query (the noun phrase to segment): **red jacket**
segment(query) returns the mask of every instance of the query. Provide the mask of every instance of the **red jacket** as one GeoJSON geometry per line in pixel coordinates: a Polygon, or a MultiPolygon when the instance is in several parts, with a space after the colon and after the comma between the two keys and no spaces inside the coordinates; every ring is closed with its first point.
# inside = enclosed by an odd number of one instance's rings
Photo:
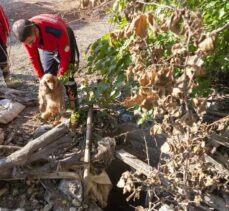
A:
{"type": "Polygon", "coordinates": [[[71,54],[70,51],[70,43],[68,34],[67,29],[68,26],[63,19],[56,15],[46,14],[42,14],[29,19],[32,21],[38,26],[39,30],[39,35],[34,43],[30,46],[24,43],[30,59],[33,65],[38,76],[41,78],[44,74],[43,68],[41,64],[38,48],[46,51],[55,52],[59,52],[60,59],[60,63],[59,74],[63,76],[68,68],[70,61],[71,54]]]}
{"type": "Polygon", "coordinates": [[[9,36],[10,30],[9,23],[7,17],[6,17],[2,7],[0,5],[0,37],[3,43],[3,45],[6,45],[7,39],[8,34],[9,36]]]}

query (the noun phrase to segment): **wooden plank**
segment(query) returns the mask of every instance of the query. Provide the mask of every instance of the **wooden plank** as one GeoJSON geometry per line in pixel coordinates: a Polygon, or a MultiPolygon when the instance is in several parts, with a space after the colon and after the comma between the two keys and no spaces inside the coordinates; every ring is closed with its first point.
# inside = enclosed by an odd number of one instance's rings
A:
{"type": "Polygon", "coordinates": [[[137,170],[137,171],[142,173],[147,176],[149,176],[153,169],[154,168],[150,166],[145,163],[137,158],[137,157],[129,153],[122,149],[117,151],[116,150],[115,156],[119,159],[123,161],[123,162],[137,170]]]}

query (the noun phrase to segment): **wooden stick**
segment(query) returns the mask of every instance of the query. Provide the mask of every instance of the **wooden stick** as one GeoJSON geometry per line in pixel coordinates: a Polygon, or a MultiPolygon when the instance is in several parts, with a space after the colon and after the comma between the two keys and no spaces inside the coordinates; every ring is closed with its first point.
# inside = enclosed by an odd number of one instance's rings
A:
{"type": "Polygon", "coordinates": [[[83,176],[85,187],[87,187],[88,182],[88,178],[90,171],[90,151],[91,139],[92,123],[92,114],[93,109],[91,108],[89,108],[87,119],[87,123],[86,138],[85,149],[84,158],[84,162],[87,164],[84,169],[84,173],[83,176]]]}
{"type": "Polygon", "coordinates": [[[77,174],[73,172],[53,172],[49,173],[45,172],[32,172],[22,175],[13,177],[5,178],[1,178],[1,180],[7,180],[5,181],[13,180],[17,180],[34,179],[80,179],[80,176],[77,174]]]}
{"type": "Polygon", "coordinates": [[[1,149],[6,150],[4,149],[9,150],[15,150],[13,151],[18,150],[22,148],[18,146],[4,145],[0,145],[0,150],[3,150],[1,149]]]}

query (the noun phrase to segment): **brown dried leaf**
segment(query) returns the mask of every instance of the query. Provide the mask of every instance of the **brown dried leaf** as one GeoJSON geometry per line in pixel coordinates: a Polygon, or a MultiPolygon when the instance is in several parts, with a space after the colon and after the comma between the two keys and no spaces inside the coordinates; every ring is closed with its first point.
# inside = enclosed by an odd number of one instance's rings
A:
{"type": "Polygon", "coordinates": [[[172,96],[176,98],[182,98],[183,97],[183,93],[181,89],[179,88],[175,88],[177,87],[173,88],[172,92],[172,96]]]}
{"type": "Polygon", "coordinates": [[[180,55],[185,53],[186,52],[186,48],[180,43],[177,43],[173,45],[171,49],[173,55],[180,54],[180,55]]]}
{"type": "Polygon", "coordinates": [[[146,97],[146,96],[141,95],[137,95],[133,97],[129,97],[124,100],[123,105],[126,107],[131,107],[136,105],[140,105],[146,97]]]}
{"type": "Polygon", "coordinates": [[[142,15],[139,17],[140,18],[136,20],[135,27],[135,33],[143,39],[147,37],[147,17],[146,15],[142,15]]]}
{"type": "Polygon", "coordinates": [[[206,112],[206,106],[207,102],[206,99],[200,98],[193,98],[193,101],[192,99],[194,109],[199,116],[202,117],[206,112]]]}
{"type": "Polygon", "coordinates": [[[143,75],[139,78],[138,82],[139,81],[140,86],[147,86],[145,85],[149,84],[149,80],[148,79],[147,74],[143,73],[145,74],[141,74],[143,75]]]}
{"type": "Polygon", "coordinates": [[[181,26],[182,20],[182,12],[180,10],[176,10],[172,16],[170,20],[169,27],[169,29],[173,32],[178,35],[182,33],[182,31],[183,31],[181,26]]]}
{"type": "Polygon", "coordinates": [[[126,71],[126,76],[128,81],[129,80],[131,75],[133,74],[133,70],[134,66],[132,65],[130,65],[126,71]]]}
{"type": "Polygon", "coordinates": [[[204,68],[196,68],[195,75],[196,76],[201,77],[206,75],[206,69],[204,68]]]}
{"type": "Polygon", "coordinates": [[[160,124],[155,124],[150,130],[150,134],[153,135],[158,135],[163,133],[163,132],[162,128],[160,124]]]}
{"type": "Polygon", "coordinates": [[[124,37],[127,38],[128,38],[133,35],[134,31],[134,29],[132,25],[133,24],[129,24],[129,25],[125,27],[124,32],[124,37]]]}
{"type": "Polygon", "coordinates": [[[134,19],[126,31],[125,35],[127,36],[125,37],[128,37],[133,34],[134,30],[136,34],[136,35],[142,38],[143,39],[147,37],[147,16],[145,15],[140,15],[134,19]]]}
{"type": "Polygon", "coordinates": [[[156,21],[153,14],[152,13],[148,13],[147,18],[148,23],[150,27],[152,30],[152,31],[156,32],[157,28],[156,23],[156,21]]]}
{"type": "Polygon", "coordinates": [[[200,43],[198,44],[199,50],[203,52],[208,53],[212,52],[214,49],[214,43],[216,39],[216,35],[214,34],[213,34],[209,36],[200,43]]]}
{"type": "Polygon", "coordinates": [[[201,67],[203,66],[204,62],[201,56],[197,55],[192,55],[194,56],[190,56],[186,57],[186,65],[194,66],[201,67]]]}

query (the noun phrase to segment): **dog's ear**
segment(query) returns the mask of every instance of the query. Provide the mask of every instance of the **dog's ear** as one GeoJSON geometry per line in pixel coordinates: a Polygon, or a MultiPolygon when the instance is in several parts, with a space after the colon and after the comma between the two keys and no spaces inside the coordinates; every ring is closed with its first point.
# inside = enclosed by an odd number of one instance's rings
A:
{"type": "Polygon", "coordinates": [[[46,90],[50,91],[51,89],[49,83],[45,80],[43,84],[45,85],[43,86],[47,89],[46,90]]]}

